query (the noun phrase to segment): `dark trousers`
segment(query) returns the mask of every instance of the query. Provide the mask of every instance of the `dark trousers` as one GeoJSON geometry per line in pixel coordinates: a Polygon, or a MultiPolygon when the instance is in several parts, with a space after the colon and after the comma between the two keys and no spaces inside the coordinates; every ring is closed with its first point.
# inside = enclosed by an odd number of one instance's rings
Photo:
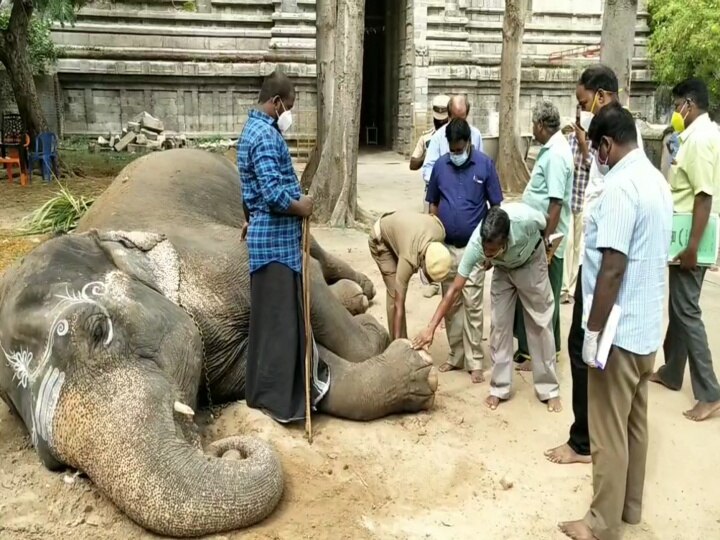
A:
{"type": "Polygon", "coordinates": [[[689,363],[693,393],[696,400],[709,403],[720,400],[720,386],[713,368],[712,357],[699,303],[706,268],[699,268],[693,271],[682,270],[679,266],[673,265],[669,267],[669,323],[664,343],[665,365],[660,368],[658,374],[667,387],[678,390],[682,387],[686,363],[689,363]]]}
{"type": "MultiPolygon", "coordinates": [[[[553,330],[555,342],[555,351],[560,353],[561,347],[561,339],[559,309],[560,304],[559,300],[562,287],[564,266],[564,259],[553,257],[548,269],[548,275],[552,291],[554,303],[553,320],[553,330]]],[[[524,357],[520,361],[526,360],[529,356],[526,332],[522,306],[519,298],[516,304],[514,327],[514,334],[518,341],[518,353],[524,357]]]]}
{"type": "Polygon", "coordinates": [[[251,302],[245,394],[247,405],[252,408],[260,409],[277,421],[284,423],[305,418],[305,331],[303,313],[301,276],[282,263],[272,262],[251,273],[251,302]]]}
{"type": "Polygon", "coordinates": [[[584,331],[582,327],[583,300],[582,293],[582,265],[578,270],[577,280],[574,295],[574,302],[571,326],[568,337],[568,353],[570,358],[572,382],[572,402],[574,421],[570,429],[570,437],[567,444],[579,455],[591,455],[588,422],[588,367],[582,359],[582,352],[584,337],[584,331]]]}

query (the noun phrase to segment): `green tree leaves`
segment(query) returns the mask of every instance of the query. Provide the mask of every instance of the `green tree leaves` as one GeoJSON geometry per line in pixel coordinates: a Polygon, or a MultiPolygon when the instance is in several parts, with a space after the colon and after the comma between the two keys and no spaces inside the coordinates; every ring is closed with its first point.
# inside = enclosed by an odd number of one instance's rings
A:
{"type": "Polygon", "coordinates": [[[649,45],[649,51],[656,79],[662,84],[673,86],[684,79],[694,77],[701,79],[707,84],[711,94],[712,108],[717,109],[720,105],[720,0],[648,0],[648,8],[651,18],[650,24],[652,32],[649,45]]]}

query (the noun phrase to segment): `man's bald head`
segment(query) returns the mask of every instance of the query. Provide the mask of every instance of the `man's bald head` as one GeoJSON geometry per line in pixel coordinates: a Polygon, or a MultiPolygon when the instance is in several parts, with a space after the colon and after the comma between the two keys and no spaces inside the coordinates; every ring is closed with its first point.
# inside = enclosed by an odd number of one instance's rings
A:
{"type": "Polygon", "coordinates": [[[470,110],[470,104],[467,95],[463,94],[456,94],[451,96],[448,105],[449,119],[461,119],[466,120],[470,110]]]}
{"type": "Polygon", "coordinates": [[[274,98],[279,97],[283,102],[294,101],[295,93],[294,84],[282,71],[276,70],[264,79],[260,90],[258,103],[265,103],[274,98]]]}

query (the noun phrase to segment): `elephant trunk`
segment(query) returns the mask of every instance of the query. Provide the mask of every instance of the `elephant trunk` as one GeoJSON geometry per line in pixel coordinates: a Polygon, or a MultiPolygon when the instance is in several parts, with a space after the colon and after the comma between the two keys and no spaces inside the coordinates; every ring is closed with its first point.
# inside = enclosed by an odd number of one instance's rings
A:
{"type": "Polygon", "coordinates": [[[175,402],[170,384],[156,367],[149,377],[146,369],[124,367],[87,377],[81,382],[68,381],[62,391],[53,422],[52,449],[62,461],[85,472],[114,503],[139,525],[156,533],[178,537],[198,536],[246,527],[262,520],[274,510],[283,494],[283,478],[279,458],[267,442],[247,437],[232,437],[209,446],[210,456],[184,439],[179,424],[192,422],[190,407],[175,402]],[[224,459],[220,456],[226,452],[236,459],[224,459]]]}

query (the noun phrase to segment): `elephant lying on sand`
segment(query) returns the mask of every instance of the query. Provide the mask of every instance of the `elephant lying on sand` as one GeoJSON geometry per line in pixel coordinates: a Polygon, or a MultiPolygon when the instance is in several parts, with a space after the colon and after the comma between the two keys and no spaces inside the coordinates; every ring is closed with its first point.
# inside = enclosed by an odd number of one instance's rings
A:
{"type": "MultiPolygon", "coordinates": [[[[48,240],[10,268],[0,280],[0,395],[21,416],[44,464],[54,469],[67,465],[82,470],[124,511],[141,526],[165,535],[194,536],[249,526],[270,514],[282,496],[283,480],[279,459],[267,442],[238,436],[214,443],[203,453],[193,416],[195,406],[207,403],[207,388],[213,404],[243,399],[250,301],[247,251],[239,233],[243,220],[236,168],[226,158],[197,150],[182,149],[151,154],[128,165],[82,219],[76,233],[48,240]]],[[[331,389],[318,407],[327,414],[364,421],[394,413],[419,411],[431,407],[438,379],[427,355],[412,350],[407,341],[390,342],[385,329],[368,314],[351,315],[327,285],[342,279],[355,281],[365,293],[350,300],[354,312],[364,311],[375,292],[370,280],[312,243],[312,326],[322,358],[331,370],[331,389]]]]}

